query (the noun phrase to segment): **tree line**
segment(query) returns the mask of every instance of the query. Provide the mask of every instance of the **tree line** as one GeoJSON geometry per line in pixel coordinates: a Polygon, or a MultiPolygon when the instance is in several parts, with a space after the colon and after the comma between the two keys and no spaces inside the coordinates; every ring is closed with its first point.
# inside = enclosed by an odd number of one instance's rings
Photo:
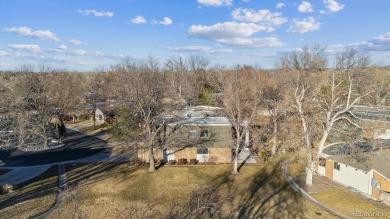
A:
{"type": "MultiPolygon", "coordinates": [[[[371,66],[369,55],[349,48],[337,54],[331,64],[323,46],[317,45],[302,48],[283,55],[278,62],[275,69],[265,70],[257,66],[237,65],[230,70],[221,65],[210,66],[209,60],[200,56],[192,56],[186,59],[178,57],[170,59],[162,65],[151,57],[144,61],[134,62],[130,59],[126,59],[106,70],[80,73],[54,69],[44,65],[38,66],[24,65],[12,72],[1,72],[0,77],[0,127],[3,137],[7,131],[12,131],[17,138],[12,144],[17,147],[47,147],[47,138],[52,135],[58,121],[56,116],[60,114],[76,114],[85,113],[87,109],[95,109],[101,103],[109,102],[116,104],[116,120],[112,128],[112,133],[118,139],[129,142],[137,140],[148,148],[150,156],[150,171],[156,171],[153,157],[154,149],[171,147],[173,143],[161,142],[159,138],[165,123],[164,119],[174,111],[190,105],[208,105],[222,107],[225,115],[232,124],[234,135],[231,146],[236,152],[234,156],[238,156],[247,131],[251,132],[250,143],[253,153],[269,152],[274,156],[284,149],[292,148],[305,150],[307,164],[307,184],[311,185],[315,164],[325,148],[340,142],[352,142],[361,140],[361,120],[353,111],[354,105],[387,105],[389,101],[390,87],[389,68],[371,66]]],[[[10,144],[2,137],[0,146],[6,147],[10,144]]],[[[238,173],[237,158],[233,165],[233,173],[238,173]]]]}

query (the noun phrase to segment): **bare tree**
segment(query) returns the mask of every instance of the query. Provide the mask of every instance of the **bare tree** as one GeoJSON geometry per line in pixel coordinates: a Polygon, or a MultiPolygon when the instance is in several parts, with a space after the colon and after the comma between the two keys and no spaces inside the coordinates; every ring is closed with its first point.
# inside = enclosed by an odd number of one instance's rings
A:
{"type": "Polygon", "coordinates": [[[169,59],[165,64],[166,71],[170,72],[169,78],[171,78],[170,82],[172,86],[174,95],[173,95],[175,99],[180,100],[182,99],[183,88],[184,88],[185,81],[188,77],[185,78],[185,74],[188,73],[188,66],[184,59],[180,57],[179,58],[173,59],[169,59]]]}
{"type": "Polygon", "coordinates": [[[19,84],[18,85],[18,93],[22,99],[19,108],[19,128],[24,130],[19,133],[21,140],[19,143],[23,143],[36,146],[37,147],[42,144],[44,148],[48,148],[48,138],[53,130],[54,126],[51,125],[50,121],[54,111],[53,106],[50,101],[49,95],[46,91],[45,86],[42,80],[42,75],[38,75],[38,73],[31,73],[31,72],[23,75],[19,84]]]}
{"type": "Polygon", "coordinates": [[[262,104],[265,105],[270,116],[272,121],[273,134],[272,139],[272,149],[271,151],[272,155],[275,155],[277,151],[278,147],[278,142],[279,124],[282,117],[281,112],[280,114],[281,108],[280,110],[282,100],[283,100],[282,86],[278,85],[280,84],[272,83],[271,83],[263,89],[262,94],[262,104]]]}
{"type": "Polygon", "coordinates": [[[90,73],[88,76],[88,88],[89,92],[88,97],[88,101],[87,102],[92,109],[93,123],[94,128],[96,129],[96,112],[99,103],[105,101],[105,89],[104,91],[105,85],[105,81],[103,76],[104,72],[96,72],[94,73],[90,73]]]}
{"type": "Polygon", "coordinates": [[[329,135],[340,120],[346,121],[351,125],[359,127],[353,120],[357,118],[352,112],[352,108],[361,98],[368,94],[363,94],[357,90],[355,84],[365,72],[369,62],[368,56],[349,48],[337,56],[336,67],[325,72],[326,62],[326,58],[324,52],[324,47],[315,46],[311,48],[304,47],[301,51],[292,53],[282,59],[282,64],[295,75],[295,90],[293,93],[294,106],[299,116],[301,122],[303,137],[305,145],[307,161],[306,172],[306,185],[312,185],[312,178],[316,163],[323,150],[327,147],[340,143],[341,142],[334,142],[326,144],[329,135]]]}
{"type": "Polygon", "coordinates": [[[314,114],[315,108],[313,105],[311,100],[315,97],[316,90],[318,86],[314,84],[316,73],[322,72],[326,69],[327,60],[324,52],[325,48],[318,45],[311,48],[305,47],[301,50],[295,51],[284,56],[281,60],[280,67],[285,70],[293,80],[293,91],[288,92],[292,94],[292,105],[295,109],[301,122],[302,134],[304,141],[304,147],[306,151],[307,164],[306,167],[306,185],[312,185],[312,177],[314,170],[316,161],[313,152],[313,137],[315,130],[315,121],[314,114]]]}
{"type": "Polygon", "coordinates": [[[224,72],[221,76],[223,95],[223,105],[225,113],[233,127],[235,136],[234,145],[235,150],[233,158],[234,159],[233,170],[233,174],[238,174],[238,160],[240,152],[246,147],[248,147],[249,139],[249,128],[253,119],[257,112],[260,101],[259,76],[257,70],[253,68],[243,68],[238,65],[234,71],[224,72]]]}
{"type": "Polygon", "coordinates": [[[366,72],[369,65],[369,59],[368,55],[364,53],[360,53],[353,49],[348,49],[337,55],[336,68],[331,73],[330,79],[324,87],[331,92],[326,93],[320,98],[319,106],[324,114],[321,118],[322,131],[321,138],[318,144],[318,150],[317,155],[319,156],[325,148],[340,142],[335,142],[327,145],[325,144],[333,127],[338,121],[343,120],[347,121],[349,124],[360,128],[360,126],[352,120],[358,118],[352,111],[353,106],[360,101],[362,97],[366,96],[370,93],[359,93],[357,89],[357,83],[366,72]]]}

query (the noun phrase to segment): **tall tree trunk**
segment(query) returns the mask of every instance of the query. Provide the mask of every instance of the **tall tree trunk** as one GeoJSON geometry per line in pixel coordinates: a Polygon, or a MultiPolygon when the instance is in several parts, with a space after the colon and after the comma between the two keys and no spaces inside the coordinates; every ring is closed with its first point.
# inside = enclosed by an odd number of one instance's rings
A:
{"type": "Polygon", "coordinates": [[[278,128],[276,119],[273,119],[273,143],[272,150],[271,154],[272,152],[272,156],[276,155],[277,145],[277,136],[278,128]]]}
{"type": "Polygon", "coordinates": [[[154,157],[153,145],[151,143],[149,146],[149,168],[148,172],[152,172],[156,171],[154,157]]]}
{"type": "Polygon", "coordinates": [[[239,131],[239,130],[235,132],[237,133],[236,146],[234,158],[233,170],[232,173],[235,174],[239,174],[238,167],[238,160],[239,156],[240,142],[241,137],[239,131]]]}
{"type": "Polygon", "coordinates": [[[324,148],[325,144],[326,141],[330,131],[327,127],[327,129],[323,130],[322,136],[318,144],[317,151],[317,156],[318,158],[321,154],[324,148]]]}
{"type": "Polygon", "coordinates": [[[46,150],[48,147],[48,136],[47,135],[43,135],[44,147],[46,150]]]}

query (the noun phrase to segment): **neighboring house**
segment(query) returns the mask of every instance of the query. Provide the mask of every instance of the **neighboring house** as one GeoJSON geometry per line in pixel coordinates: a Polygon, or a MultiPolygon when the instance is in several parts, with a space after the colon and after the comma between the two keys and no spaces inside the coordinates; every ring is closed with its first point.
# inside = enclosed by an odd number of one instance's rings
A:
{"type": "Polygon", "coordinates": [[[100,125],[105,123],[110,124],[112,123],[115,117],[115,115],[114,110],[102,107],[99,107],[95,109],[95,119],[96,125],[100,125]]]}
{"type": "MultiPolygon", "coordinates": [[[[155,149],[155,159],[167,162],[171,160],[187,159],[189,161],[195,158],[198,162],[225,163],[232,163],[232,143],[233,145],[232,126],[227,117],[221,116],[220,112],[222,109],[217,107],[203,106],[195,106],[175,113],[170,117],[171,121],[167,125],[163,136],[165,136],[168,142],[164,142],[167,149],[155,149]]],[[[141,147],[138,153],[138,158],[147,162],[149,158],[148,149],[141,147]]]]}
{"type": "Polygon", "coordinates": [[[372,197],[374,199],[390,204],[390,165],[389,161],[390,157],[390,149],[383,149],[370,152],[362,152],[351,155],[346,154],[332,155],[326,158],[320,158],[318,165],[317,172],[321,175],[349,187],[353,187],[360,192],[372,197]]]}

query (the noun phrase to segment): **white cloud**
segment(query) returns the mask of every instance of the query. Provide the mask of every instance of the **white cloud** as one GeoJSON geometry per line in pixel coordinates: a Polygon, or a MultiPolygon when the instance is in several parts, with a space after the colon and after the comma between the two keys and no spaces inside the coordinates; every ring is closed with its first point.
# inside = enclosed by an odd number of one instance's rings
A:
{"type": "Polygon", "coordinates": [[[279,39],[275,37],[255,38],[245,38],[237,37],[239,38],[223,39],[219,39],[218,42],[224,45],[240,47],[249,48],[271,47],[281,46],[284,45],[279,39]]]}
{"type": "Polygon", "coordinates": [[[346,46],[347,47],[352,47],[358,50],[369,51],[390,51],[390,32],[386,33],[377,37],[358,43],[351,44],[346,46]]]}
{"type": "Polygon", "coordinates": [[[201,52],[209,50],[213,49],[211,48],[213,47],[197,46],[187,46],[183,47],[167,47],[167,50],[177,52],[201,52]]]}
{"type": "Polygon", "coordinates": [[[83,10],[79,9],[77,12],[81,14],[88,15],[92,15],[98,17],[111,17],[115,14],[113,12],[107,11],[97,11],[93,9],[83,10]]]}
{"type": "Polygon", "coordinates": [[[83,42],[77,39],[70,39],[70,41],[69,42],[73,45],[82,45],[83,43],[83,42]]]}
{"type": "Polygon", "coordinates": [[[309,17],[302,20],[296,19],[293,20],[293,25],[291,25],[287,31],[290,32],[297,32],[302,34],[310,31],[319,30],[322,23],[316,22],[315,18],[311,17],[309,17]]]}
{"type": "Polygon", "coordinates": [[[190,36],[196,37],[212,41],[217,42],[223,45],[252,48],[250,47],[258,47],[279,46],[284,45],[276,37],[258,38],[249,38],[254,34],[261,31],[270,31],[270,27],[259,25],[252,23],[224,22],[226,23],[218,23],[211,26],[194,25],[190,27],[189,32],[190,36]]]}
{"type": "Polygon", "coordinates": [[[88,52],[84,50],[68,50],[68,49],[65,45],[61,45],[55,49],[46,49],[47,52],[52,53],[57,53],[69,55],[74,56],[83,56],[88,54],[88,52]]]}
{"type": "Polygon", "coordinates": [[[276,9],[280,9],[286,6],[285,5],[285,4],[281,2],[278,2],[275,7],[276,9]]]}
{"type": "Polygon", "coordinates": [[[69,54],[76,55],[78,55],[83,56],[87,54],[88,53],[84,50],[76,50],[74,51],[70,51],[69,54]]]}
{"type": "Polygon", "coordinates": [[[213,47],[199,46],[187,46],[183,47],[169,47],[165,48],[169,51],[178,52],[199,52],[207,54],[223,54],[230,53],[234,50],[228,49],[214,49],[213,47]]]}
{"type": "Polygon", "coordinates": [[[0,57],[6,56],[8,53],[4,51],[0,51],[0,57]]]}
{"type": "Polygon", "coordinates": [[[160,22],[159,23],[163,25],[167,26],[171,24],[172,24],[173,21],[168,17],[164,17],[162,21],[160,22]]]}
{"type": "Polygon", "coordinates": [[[343,9],[345,5],[343,5],[338,2],[334,0],[325,0],[323,1],[325,5],[325,6],[329,11],[333,12],[337,12],[343,10],[343,9]]]}
{"type": "Polygon", "coordinates": [[[66,45],[60,45],[58,48],[58,49],[63,50],[67,50],[68,49],[66,45]]]}
{"type": "Polygon", "coordinates": [[[97,60],[108,59],[121,59],[125,58],[125,56],[120,54],[118,55],[114,54],[116,55],[105,54],[101,52],[95,52],[92,56],[92,58],[97,60]]]}
{"type": "Polygon", "coordinates": [[[20,27],[5,28],[3,29],[4,31],[14,33],[18,35],[35,38],[38,39],[46,39],[50,40],[59,41],[59,39],[55,34],[48,30],[42,30],[32,31],[32,29],[28,27],[24,26],[20,27]]]}
{"type": "Polygon", "coordinates": [[[233,11],[231,15],[232,15],[233,19],[240,21],[249,22],[263,23],[271,25],[280,25],[286,22],[287,22],[287,18],[281,17],[282,13],[273,13],[268,10],[265,9],[256,11],[252,9],[246,9],[238,8],[233,11]]]}
{"type": "Polygon", "coordinates": [[[231,6],[233,2],[233,0],[197,0],[197,2],[205,6],[212,6],[216,7],[225,6],[231,6]]]}
{"type": "Polygon", "coordinates": [[[325,11],[324,10],[320,10],[319,13],[321,14],[325,14],[325,11]]]}
{"type": "Polygon", "coordinates": [[[12,45],[8,45],[8,47],[16,50],[25,50],[36,53],[41,51],[41,48],[37,45],[20,44],[10,44],[12,45]]]}
{"type": "Polygon", "coordinates": [[[302,2],[298,7],[298,11],[302,13],[310,13],[314,12],[312,4],[310,2],[302,1],[302,2]]]}
{"type": "Polygon", "coordinates": [[[143,24],[147,23],[146,19],[142,16],[140,15],[138,15],[129,21],[132,23],[137,24],[143,24]]]}
{"type": "Polygon", "coordinates": [[[242,0],[242,1],[248,3],[246,2],[250,2],[250,0],[242,0]]]}
{"type": "Polygon", "coordinates": [[[189,30],[189,35],[200,38],[211,39],[227,38],[244,37],[248,37],[258,32],[263,31],[271,31],[269,27],[255,24],[253,23],[223,22],[225,23],[219,23],[209,26],[196,25],[192,25],[189,30]]]}

